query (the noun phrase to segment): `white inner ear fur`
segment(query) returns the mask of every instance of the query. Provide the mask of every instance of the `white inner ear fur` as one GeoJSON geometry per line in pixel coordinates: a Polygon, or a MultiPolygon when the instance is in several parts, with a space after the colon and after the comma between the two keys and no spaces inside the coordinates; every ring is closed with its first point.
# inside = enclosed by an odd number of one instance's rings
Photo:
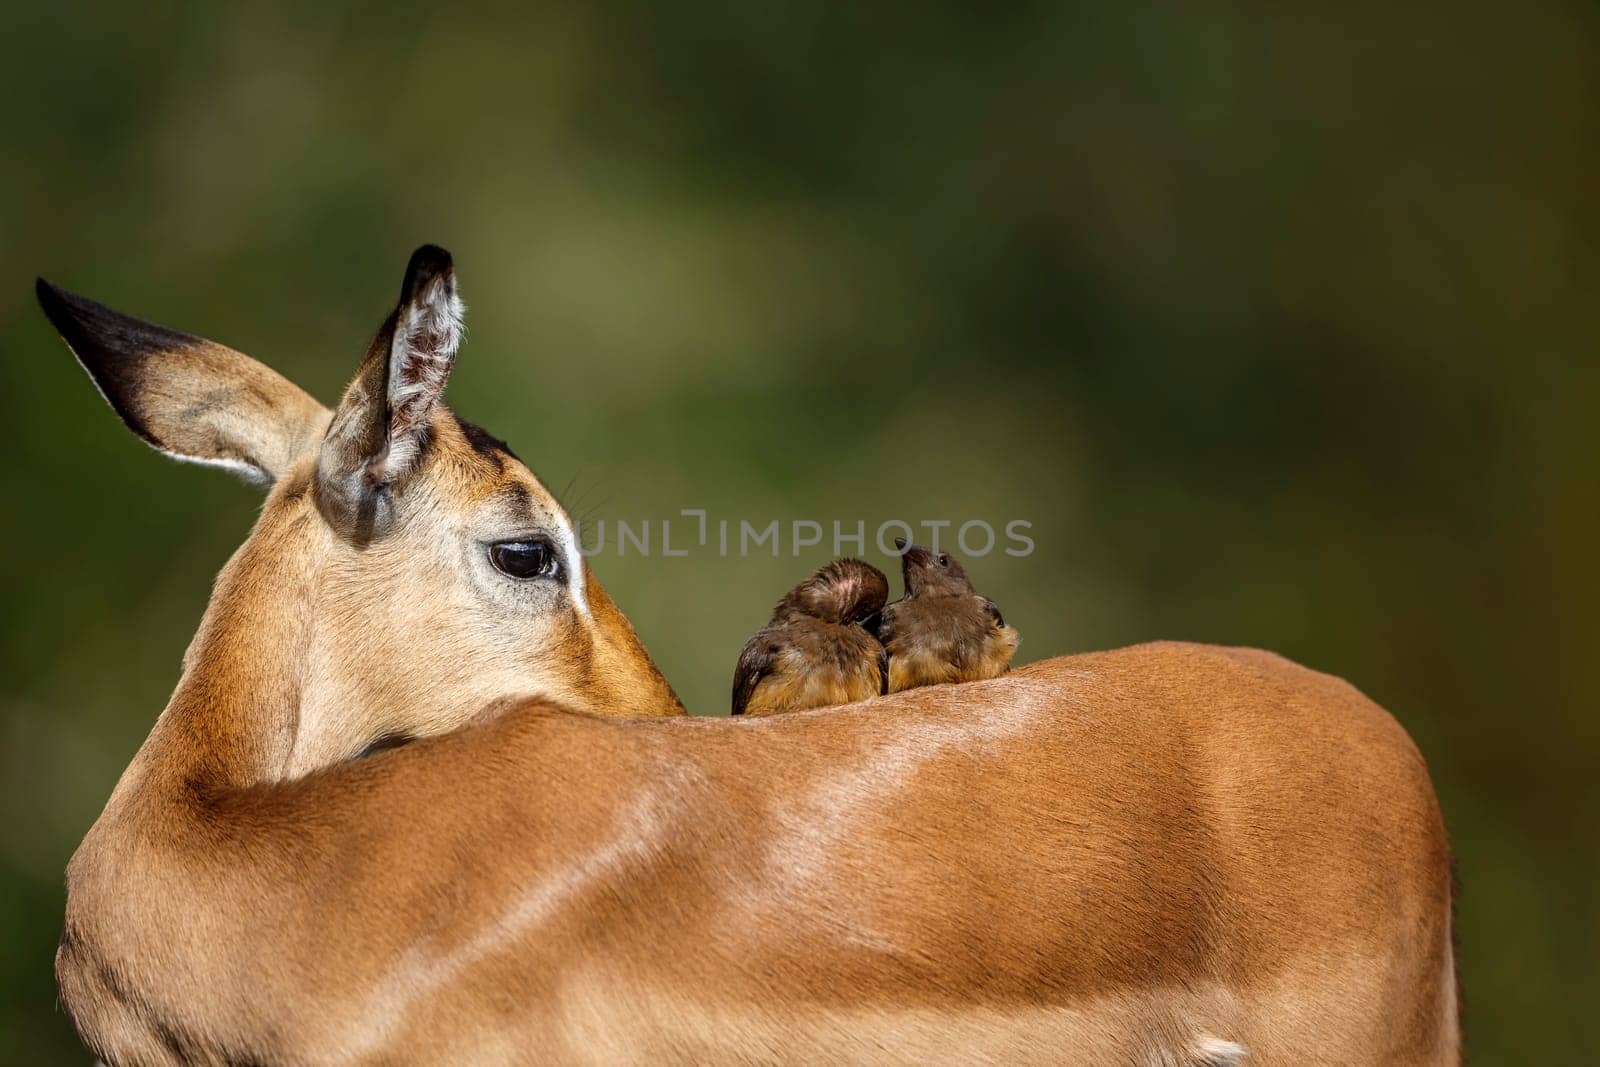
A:
{"type": "Polygon", "coordinates": [[[225,457],[208,457],[191,455],[164,448],[158,448],[162,455],[181,462],[226,469],[248,483],[264,485],[272,484],[273,476],[259,465],[240,459],[225,457]]]}
{"type": "Polygon", "coordinates": [[[370,476],[377,482],[388,482],[405,473],[416,460],[432,411],[444,389],[464,333],[465,306],[457,293],[453,275],[431,278],[399,314],[390,348],[387,401],[389,416],[387,452],[370,468],[370,476]]]}

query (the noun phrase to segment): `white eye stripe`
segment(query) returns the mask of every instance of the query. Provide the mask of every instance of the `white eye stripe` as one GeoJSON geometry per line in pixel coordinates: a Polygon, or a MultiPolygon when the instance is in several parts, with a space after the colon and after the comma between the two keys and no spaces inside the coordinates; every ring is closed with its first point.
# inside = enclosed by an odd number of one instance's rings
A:
{"type": "Polygon", "coordinates": [[[566,567],[570,594],[580,613],[586,617],[590,614],[586,596],[584,576],[584,561],[579,551],[577,537],[570,519],[563,514],[557,530],[559,547],[566,567]]]}

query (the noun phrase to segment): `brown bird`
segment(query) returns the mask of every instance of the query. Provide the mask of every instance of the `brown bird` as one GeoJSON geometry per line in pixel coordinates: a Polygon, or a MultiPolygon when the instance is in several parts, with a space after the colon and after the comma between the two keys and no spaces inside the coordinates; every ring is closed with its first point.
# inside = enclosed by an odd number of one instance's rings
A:
{"type": "Polygon", "coordinates": [[[887,601],[888,581],[882,572],[862,560],[842,557],[824,566],[780,600],[769,623],[753,636],[740,654],[732,687],[732,715],[764,714],[849,703],[884,693],[887,678],[884,649],[868,628],[887,601]]]}
{"type": "Polygon", "coordinates": [[[976,592],[960,563],[946,554],[896,539],[896,546],[903,551],[902,566],[905,589],[903,597],[883,609],[877,634],[888,655],[888,692],[895,692],[926,685],[996,678],[1007,671],[1020,639],[1016,629],[1007,626],[997,604],[976,592]]]}

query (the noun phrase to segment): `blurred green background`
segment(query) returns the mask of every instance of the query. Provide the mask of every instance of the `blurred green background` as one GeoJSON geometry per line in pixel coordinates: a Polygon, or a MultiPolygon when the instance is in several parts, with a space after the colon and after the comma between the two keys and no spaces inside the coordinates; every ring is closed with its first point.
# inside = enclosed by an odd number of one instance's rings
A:
{"type": "MultiPolygon", "coordinates": [[[[473,314],[449,398],[458,410],[505,437],[581,515],[636,522],[703,506],[716,519],[1030,519],[1036,554],[972,560],[971,572],[1023,633],[1022,660],[1161,637],[1262,645],[1352,680],[1399,716],[1430,760],[1459,856],[1461,964],[1474,1063],[1594,1063],[1600,984],[1600,685],[1596,681],[1600,450],[1593,409],[1600,396],[1600,17],[1593,6],[1476,5],[1366,13],[1053,4],[965,14],[924,5],[610,4],[496,8],[317,2],[243,14],[216,6],[6,5],[0,44],[0,337],[6,506],[0,529],[7,617],[0,649],[0,1045],[14,1063],[85,1062],[55,1004],[51,971],[65,861],[167,697],[214,573],[250,525],[259,491],[150,453],[112,418],[33,306],[33,275],[244,349],[331,400],[391,302],[409,249],[427,239],[452,248],[473,314]]],[[[722,714],[735,653],[784,589],[827,553],[777,559],[597,557],[595,567],[693,710],[722,714]]]]}

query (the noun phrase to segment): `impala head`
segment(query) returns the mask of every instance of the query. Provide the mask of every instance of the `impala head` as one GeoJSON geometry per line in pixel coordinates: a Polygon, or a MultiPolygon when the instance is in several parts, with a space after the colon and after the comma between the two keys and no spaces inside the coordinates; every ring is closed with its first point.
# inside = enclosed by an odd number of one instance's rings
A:
{"type": "Polygon", "coordinates": [[[138,436],[175,458],[220,466],[271,486],[260,520],[219,578],[203,624],[186,658],[186,679],[202,674],[223,699],[278,699],[292,705],[291,736],[269,758],[293,773],[344,758],[385,737],[427,735],[453,729],[501,698],[541,694],[598,714],[674,714],[683,710],[627,622],[587,569],[571,521],[555,498],[504,444],[453,414],[439,401],[462,338],[463,309],[448,253],[427,245],[412,255],[396,306],[379,330],[337,407],[332,412],[265,365],[218,344],[138,320],[39,281],[41,306],[113,408],[138,436]]]}

